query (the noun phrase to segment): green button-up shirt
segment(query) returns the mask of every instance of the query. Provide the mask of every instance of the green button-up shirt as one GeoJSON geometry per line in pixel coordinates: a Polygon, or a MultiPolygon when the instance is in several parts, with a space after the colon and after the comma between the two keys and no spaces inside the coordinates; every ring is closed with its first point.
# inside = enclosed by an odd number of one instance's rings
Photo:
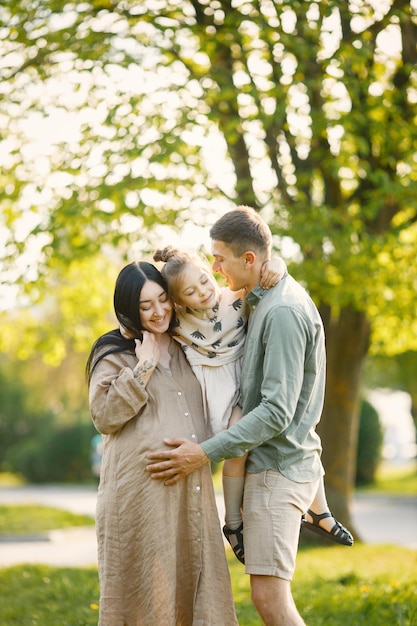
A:
{"type": "Polygon", "coordinates": [[[318,310],[304,288],[287,273],[276,287],[264,291],[259,285],[247,295],[247,302],[251,309],[242,367],[241,388],[242,419],[229,429],[218,434],[201,445],[211,461],[218,462],[223,459],[240,456],[248,451],[247,472],[256,473],[269,469],[280,472],[288,478],[296,482],[309,482],[317,479],[323,472],[321,461],[321,441],[315,430],[321,415],[324,397],[326,360],[324,330],[318,310]]]}

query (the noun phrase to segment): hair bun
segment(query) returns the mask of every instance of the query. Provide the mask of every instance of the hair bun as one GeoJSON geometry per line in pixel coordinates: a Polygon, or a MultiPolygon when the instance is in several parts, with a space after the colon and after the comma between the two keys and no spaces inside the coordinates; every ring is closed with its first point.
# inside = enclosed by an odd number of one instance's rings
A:
{"type": "Polygon", "coordinates": [[[166,246],[165,248],[156,250],[153,256],[154,261],[159,262],[157,261],[161,261],[165,263],[169,261],[170,259],[178,255],[178,250],[175,249],[171,246],[166,246]]]}

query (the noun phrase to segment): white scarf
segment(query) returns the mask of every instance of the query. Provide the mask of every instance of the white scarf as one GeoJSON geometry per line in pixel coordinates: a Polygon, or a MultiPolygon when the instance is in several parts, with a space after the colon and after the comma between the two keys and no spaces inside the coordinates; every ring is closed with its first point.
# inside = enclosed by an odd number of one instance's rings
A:
{"type": "Polygon", "coordinates": [[[177,311],[178,326],[174,330],[174,337],[181,345],[191,365],[220,366],[234,361],[242,355],[244,345],[248,315],[248,310],[245,300],[245,290],[235,292],[226,287],[220,290],[219,298],[214,308],[206,311],[187,308],[177,311]]]}

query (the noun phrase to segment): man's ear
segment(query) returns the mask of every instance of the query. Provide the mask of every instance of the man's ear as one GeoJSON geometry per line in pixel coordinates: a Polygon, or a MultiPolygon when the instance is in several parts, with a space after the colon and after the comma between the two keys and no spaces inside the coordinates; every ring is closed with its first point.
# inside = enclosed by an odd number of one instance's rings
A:
{"type": "Polygon", "coordinates": [[[243,255],[244,261],[246,267],[249,268],[253,267],[256,261],[256,255],[253,251],[249,250],[250,251],[246,251],[243,255]]]}

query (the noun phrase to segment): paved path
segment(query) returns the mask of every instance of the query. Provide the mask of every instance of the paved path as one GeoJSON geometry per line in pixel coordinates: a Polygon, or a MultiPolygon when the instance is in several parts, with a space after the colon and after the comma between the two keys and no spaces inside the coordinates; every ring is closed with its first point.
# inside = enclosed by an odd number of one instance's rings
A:
{"type": "MultiPolygon", "coordinates": [[[[352,520],[363,541],[373,544],[392,544],[417,550],[417,498],[404,497],[371,496],[360,494],[354,498],[352,505],[352,520]]],[[[47,537],[23,541],[0,541],[0,567],[21,563],[43,563],[58,566],[80,566],[97,565],[97,546],[94,526],[64,530],[56,530],[49,533],[47,537]]],[[[29,486],[10,488],[0,487],[0,504],[37,503],[94,516],[96,501],[96,487],[60,486],[29,486]]],[[[223,497],[219,495],[217,499],[220,521],[224,516],[223,497]]]]}

